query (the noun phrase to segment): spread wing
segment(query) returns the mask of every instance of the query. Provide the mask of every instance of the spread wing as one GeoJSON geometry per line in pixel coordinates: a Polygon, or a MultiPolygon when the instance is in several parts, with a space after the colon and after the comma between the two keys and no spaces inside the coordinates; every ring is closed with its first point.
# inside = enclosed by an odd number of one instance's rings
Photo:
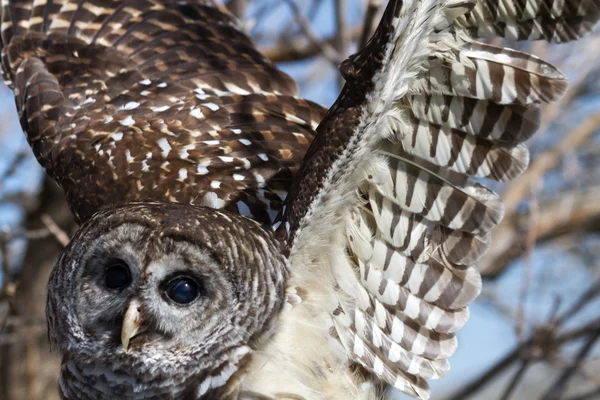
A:
{"type": "Polygon", "coordinates": [[[336,336],[343,345],[350,360],[358,363],[378,378],[413,396],[429,398],[427,379],[440,379],[449,369],[448,359],[457,348],[455,333],[468,321],[467,303],[477,297],[481,287],[481,277],[473,265],[488,248],[490,231],[503,217],[503,206],[498,196],[473,178],[486,178],[504,182],[521,174],[528,165],[528,150],[522,143],[538,129],[540,104],[556,100],[566,89],[566,79],[555,67],[531,55],[474,41],[477,36],[501,36],[513,39],[542,39],[558,43],[576,39],[592,29],[600,15],[599,2],[590,0],[525,0],[518,2],[499,0],[394,0],[389,3],[379,27],[367,46],[340,67],[347,82],[340,96],[324,118],[287,199],[279,233],[287,242],[292,265],[329,265],[336,297],[331,310],[336,336]]]}
{"type": "Polygon", "coordinates": [[[3,77],[14,91],[22,125],[41,165],[64,189],[71,208],[80,223],[102,207],[134,201],[157,201],[187,203],[231,209],[269,224],[281,208],[282,200],[313,137],[314,130],[323,113],[322,107],[296,98],[297,84],[266,60],[236,25],[233,17],[211,0],[199,0],[188,4],[173,0],[50,0],[41,2],[29,0],[2,0],[1,48],[3,77]]]}

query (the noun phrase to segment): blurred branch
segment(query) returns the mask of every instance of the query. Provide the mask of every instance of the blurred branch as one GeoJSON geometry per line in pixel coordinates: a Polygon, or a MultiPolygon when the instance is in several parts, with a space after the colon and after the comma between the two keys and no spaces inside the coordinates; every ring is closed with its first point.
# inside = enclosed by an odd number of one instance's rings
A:
{"type": "MultiPolygon", "coordinates": [[[[536,243],[543,243],[566,234],[581,233],[600,230],[600,186],[581,190],[575,190],[562,194],[557,198],[540,206],[539,215],[534,226],[529,228],[536,231],[536,243]]],[[[522,256],[526,250],[523,245],[527,239],[529,215],[521,215],[513,214],[504,219],[500,231],[495,233],[492,248],[496,253],[484,257],[479,265],[483,275],[494,276],[500,273],[514,260],[522,256]],[[501,247],[503,253],[498,252],[501,247]]]]}
{"type": "Polygon", "coordinates": [[[491,382],[494,378],[502,373],[516,361],[519,359],[521,348],[524,346],[520,346],[509,353],[483,374],[450,398],[450,400],[462,400],[474,394],[491,382]]]}
{"type": "MultiPolygon", "coordinates": [[[[559,121],[566,107],[573,102],[576,98],[584,93],[582,89],[586,87],[587,80],[591,77],[596,80],[591,74],[598,68],[597,55],[594,53],[582,52],[578,52],[575,56],[571,55],[562,60],[567,63],[575,60],[578,65],[576,68],[570,68],[572,73],[569,77],[569,85],[565,94],[556,102],[550,104],[544,108],[541,122],[540,131],[544,132],[551,124],[559,121]]],[[[542,58],[546,58],[552,50],[548,43],[538,43],[535,54],[542,58]]],[[[586,39],[587,48],[597,48],[600,44],[600,35],[592,35],[586,39]]]]}
{"type": "Polygon", "coordinates": [[[326,41],[322,41],[314,31],[311,26],[310,23],[302,14],[296,3],[292,0],[283,0],[288,4],[294,15],[296,21],[300,27],[303,33],[310,42],[319,49],[318,53],[322,54],[327,59],[337,68],[339,64],[343,61],[343,58],[337,50],[326,41]]]}
{"type": "MultiPolygon", "coordinates": [[[[521,365],[509,383],[501,399],[504,400],[508,400],[521,380],[523,379],[529,367],[532,366],[530,358],[521,358],[521,365]]],[[[547,327],[551,327],[555,326],[557,321],[556,314],[560,305],[560,302],[557,298],[549,316],[549,321],[546,325],[547,327]]],[[[538,341],[547,343],[553,333],[551,329],[539,329],[538,341]]],[[[525,335],[525,323],[522,319],[519,323],[521,331],[517,331],[522,343],[526,340],[523,336],[525,335]]],[[[521,293],[520,312],[521,312],[524,317],[525,301],[524,292],[521,293]]],[[[531,271],[527,271],[526,285],[524,283],[522,290],[529,290],[529,275],[531,271]]]]}
{"type": "Polygon", "coordinates": [[[45,227],[43,228],[26,231],[18,230],[10,231],[6,232],[5,240],[10,241],[18,238],[23,239],[31,240],[42,239],[47,237],[51,235],[51,232],[45,227]]]}
{"type": "Polygon", "coordinates": [[[600,337],[600,324],[595,330],[591,332],[588,339],[577,355],[575,361],[572,365],[565,369],[556,382],[551,386],[541,400],[557,400],[561,397],[565,390],[568,382],[574,375],[577,370],[578,370],[596,342],[600,337]]]}
{"type": "Polygon", "coordinates": [[[346,0],[335,0],[336,28],[337,29],[336,36],[336,46],[337,50],[344,58],[346,57],[350,42],[351,39],[347,24],[345,13],[347,7],[346,0]]]}
{"type": "Polygon", "coordinates": [[[4,295],[4,290],[7,285],[12,279],[12,273],[10,269],[10,261],[8,249],[8,232],[4,230],[0,236],[0,246],[2,269],[3,282],[4,282],[2,293],[0,295],[4,295]]]}
{"type": "Polygon", "coordinates": [[[364,47],[367,43],[374,31],[375,20],[378,14],[378,12],[383,5],[381,0],[368,0],[368,2],[363,23],[363,26],[358,43],[358,48],[360,49],[364,47]]]}
{"type": "Polygon", "coordinates": [[[42,214],[41,219],[44,224],[61,245],[64,247],[68,244],[69,240],[69,236],[56,224],[50,215],[46,214],[42,214]]]}
{"type": "Polygon", "coordinates": [[[0,288],[0,337],[6,325],[11,309],[10,305],[16,290],[16,286],[15,278],[10,267],[11,261],[9,255],[8,246],[9,240],[7,231],[3,231],[0,235],[0,252],[2,267],[2,285],[0,288]]]}
{"type": "MultiPolygon", "coordinates": [[[[262,53],[273,62],[287,62],[298,61],[317,56],[322,53],[322,47],[307,39],[303,36],[290,38],[282,37],[281,42],[276,46],[265,49],[261,49],[262,53]]],[[[356,27],[349,30],[350,40],[357,40],[361,32],[361,27],[356,27]]],[[[336,35],[322,40],[321,43],[331,47],[335,46],[336,35]]]]}
{"type": "Polygon", "coordinates": [[[600,328],[600,318],[582,327],[568,331],[557,337],[553,337],[544,331],[543,327],[536,330],[525,343],[518,346],[510,352],[481,376],[452,396],[449,400],[463,400],[473,395],[489,384],[500,375],[517,360],[529,358],[533,360],[540,360],[547,356],[548,351],[555,349],[560,346],[590,334],[600,328]],[[540,340],[546,338],[550,340],[540,340]]]}
{"type": "Polygon", "coordinates": [[[596,389],[586,393],[578,395],[574,397],[570,397],[564,400],[591,400],[598,399],[600,396],[600,387],[596,389]]]}
{"type": "Polygon", "coordinates": [[[557,318],[553,318],[548,324],[536,328],[526,341],[516,347],[479,377],[452,396],[449,400],[463,400],[473,395],[502,375],[503,372],[519,360],[524,361],[513,378],[504,394],[503,399],[508,399],[514,388],[521,379],[529,365],[532,361],[543,360],[556,351],[563,345],[585,336],[595,334],[600,328],[600,318],[594,320],[585,325],[562,333],[558,332],[560,328],[586,305],[600,295],[600,280],[598,280],[580,296],[577,301],[557,318]]]}
{"type": "MultiPolygon", "coordinates": [[[[382,0],[369,0],[362,25],[349,28],[343,16],[337,10],[341,10],[345,3],[345,0],[336,0],[336,21],[338,28],[335,34],[329,37],[322,39],[318,39],[315,34],[306,35],[306,33],[292,37],[281,36],[278,44],[269,48],[262,48],[261,51],[267,58],[274,62],[289,62],[298,61],[317,56],[323,53],[323,49],[328,47],[337,49],[338,56],[341,62],[348,54],[349,45],[353,42],[357,42],[359,49],[365,46],[371,36],[375,28],[375,23],[382,5],[382,0]],[[343,28],[341,34],[339,27],[343,28]]],[[[299,16],[302,20],[306,21],[306,18],[299,16]]],[[[337,67],[339,63],[334,64],[337,67]]],[[[298,18],[297,14],[294,15],[298,18]]]]}
{"type": "Polygon", "coordinates": [[[524,376],[526,371],[530,365],[530,359],[525,359],[521,361],[521,365],[501,397],[501,400],[508,400],[512,394],[514,390],[518,384],[524,376]]]}
{"type": "Polygon", "coordinates": [[[29,149],[25,150],[27,151],[21,151],[16,154],[13,159],[13,160],[10,165],[7,169],[5,173],[0,177],[0,188],[1,188],[2,183],[10,176],[14,174],[16,170],[19,166],[29,155],[29,149]]]}
{"type": "Polygon", "coordinates": [[[565,155],[570,153],[587,142],[600,126],[600,112],[597,112],[586,119],[568,134],[565,139],[556,146],[544,153],[536,156],[534,162],[529,167],[525,173],[516,179],[503,194],[503,200],[507,214],[513,213],[518,204],[529,191],[528,189],[540,180],[546,172],[558,165],[565,155]]]}
{"type": "Polygon", "coordinates": [[[23,399],[38,400],[58,400],[56,377],[60,364],[59,354],[49,352],[44,314],[46,295],[45,289],[51,269],[63,246],[56,244],[64,241],[68,236],[60,227],[68,227],[67,233],[74,227],[73,218],[67,206],[61,189],[56,185],[46,180],[37,208],[29,211],[25,230],[9,232],[7,236],[9,240],[17,238],[30,238],[22,267],[12,279],[14,287],[13,295],[10,299],[10,310],[6,320],[6,325],[0,334],[0,398],[4,400],[19,400],[23,399]]]}
{"type": "MultiPolygon", "coordinates": [[[[348,56],[350,42],[350,38],[345,14],[347,7],[346,0],[335,0],[336,29],[336,48],[339,55],[344,59],[348,56]]],[[[342,75],[338,73],[338,89],[341,89],[345,82],[342,75]]]]}
{"type": "MultiPolygon", "coordinates": [[[[478,267],[484,276],[497,276],[514,259],[522,255],[523,231],[522,217],[516,213],[517,205],[543,177],[549,170],[557,166],[564,157],[587,142],[600,126],[600,111],[586,119],[556,146],[546,152],[535,157],[535,160],[526,172],[514,181],[502,195],[505,206],[505,217],[503,221],[494,231],[492,246],[486,255],[479,263],[478,267]]],[[[597,222],[600,215],[600,205],[593,197],[581,198],[581,193],[572,193],[561,196],[558,201],[551,204],[545,209],[541,207],[539,220],[540,226],[536,227],[538,234],[538,241],[554,237],[559,232],[597,222]],[[566,199],[574,203],[570,208],[563,207],[566,199]]],[[[594,189],[595,197],[599,193],[594,189]]]]}
{"type": "Polygon", "coordinates": [[[519,340],[523,341],[525,338],[525,315],[527,295],[528,295],[531,282],[532,258],[538,234],[539,214],[539,205],[533,193],[532,193],[530,205],[530,211],[528,225],[528,231],[526,235],[526,246],[525,261],[523,271],[523,279],[519,296],[519,305],[517,313],[517,333],[519,340]]]}

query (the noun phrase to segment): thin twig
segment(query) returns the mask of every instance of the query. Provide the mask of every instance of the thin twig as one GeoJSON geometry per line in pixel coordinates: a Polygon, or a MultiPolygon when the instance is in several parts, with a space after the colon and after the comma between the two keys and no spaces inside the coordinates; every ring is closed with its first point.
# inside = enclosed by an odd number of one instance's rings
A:
{"type": "Polygon", "coordinates": [[[41,219],[44,224],[52,234],[63,247],[69,243],[69,237],[54,221],[48,214],[42,214],[41,219]]]}
{"type": "Polygon", "coordinates": [[[565,323],[572,317],[578,313],[583,307],[600,295],[600,278],[595,283],[590,286],[579,298],[566,312],[562,313],[562,316],[558,318],[555,322],[556,325],[561,325],[565,323]]]}
{"type": "MultiPolygon", "coordinates": [[[[350,39],[345,12],[346,14],[347,7],[346,0],[335,0],[336,29],[336,47],[338,54],[345,58],[348,55],[350,39]]],[[[338,74],[338,89],[341,89],[344,83],[344,79],[342,75],[338,74]]]]}
{"type": "Polygon", "coordinates": [[[565,369],[554,384],[550,387],[546,393],[542,398],[542,400],[558,400],[564,392],[570,379],[574,376],[575,372],[579,369],[587,355],[591,350],[596,342],[600,337],[600,325],[590,335],[588,339],[577,355],[573,364],[565,369]]]}
{"type": "Polygon", "coordinates": [[[302,14],[296,3],[292,0],[285,0],[291,9],[297,22],[301,28],[304,34],[315,46],[319,48],[321,54],[333,64],[337,68],[343,60],[342,58],[335,48],[330,45],[326,42],[319,39],[317,34],[313,30],[310,24],[302,14]]]}
{"type": "Polygon", "coordinates": [[[464,387],[450,398],[449,400],[463,400],[479,391],[482,388],[491,382],[495,377],[500,375],[503,371],[509,367],[520,358],[520,354],[522,347],[526,344],[522,344],[510,352],[490,368],[483,374],[472,382],[464,387]]]}
{"type": "Polygon", "coordinates": [[[485,256],[479,263],[480,272],[484,275],[497,275],[507,264],[498,261],[506,258],[506,253],[514,253],[513,248],[519,244],[514,242],[514,238],[518,232],[518,227],[514,226],[516,222],[517,208],[524,196],[530,192],[529,188],[538,183],[548,171],[557,166],[565,156],[587,143],[600,126],[600,111],[586,118],[579,126],[569,132],[561,142],[546,152],[537,156],[526,172],[512,182],[502,196],[505,209],[505,220],[496,229],[493,244],[485,256]]]}
{"type": "Polygon", "coordinates": [[[464,400],[478,392],[482,388],[487,385],[514,363],[525,355],[531,359],[540,359],[547,356],[548,352],[566,343],[587,335],[600,328],[600,318],[578,328],[564,332],[558,336],[554,333],[567,321],[574,315],[582,309],[584,305],[596,297],[600,291],[600,279],[598,281],[582,294],[576,302],[559,317],[551,320],[547,326],[539,328],[532,333],[526,341],[521,343],[479,377],[451,397],[450,400],[464,400]]]}
{"type": "Polygon", "coordinates": [[[524,193],[529,193],[529,188],[541,179],[544,174],[559,163],[565,155],[569,154],[575,149],[587,142],[596,131],[600,125],[600,111],[586,118],[576,129],[574,129],[556,146],[545,153],[537,156],[535,162],[529,167],[527,171],[513,182],[509,188],[503,195],[503,200],[507,214],[513,212],[521,199],[524,193]]]}
{"type": "Polygon", "coordinates": [[[22,151],[18,152],[11,163],[9,167],[5,172],[0,178],[0,185],[9,177],[13,175],[16,171],[20,164],[28,157],[30,153],[29,152],[27,148],[27,151],[22,151]]]}
{"type": "Polygon", "coordinates": [[[526,359],[522,361],[521,366],[515,374],[513,378],[510,382],[506,389],[501,398],[503,400],[508,400],[512,394],[517,385],[524,376],[526,371],[530,365],[530,360],[526,359]]]}
{"type": "MultiPolygon", "coordinates": [[[[594,232],[600,230],[600,204],[597,200],[600,195],[600,186],[588,186],[583,189],[577,188],[571,191],[564,192],[554,199],[540,204],[536,239],[536,245],[569,236],[574,238],[587,232],[594,232]]],[[[528,214],[520,215],[516,214],[507,216],[494,233],[494,239],[492,243],[491,255],[484,257],[479,266],[485,276],[492,277],[501,273],[510,262],[522,256],[527,248],[523,244],[527,239],[528,226],[531,221],[528,214]]],[[[563,249],[552,244],[553,251],[562,251],[563,249]]],[[[582,243],[579,238],[576,243],[582,243]]]]}
{"type": "Polygon", "coordinates": [[[2,267],[2,274],[4,283],[3,285],[3,289],[6,289],[8,285],[12,279],[12,274],[10,270],[10,259],[8,251],[8,231],[3,229],[0,235],[0,252],[2,267]]]}
{"type": "Polygon", "coordinates": [[[527,297],[531,283],[532,263],[532,259],[537,237],[537,229],[539,214],[539,206],[535,197],[535,195],[532,191],[531,195],[530,208],[530,218],[526,244],[526,251],[523,269],[523,278],[519,298],[519,303],[517,315],[517,335],[520,341],[524,341],[526,333],[525,330],[525,318],[527,297]]]}
{"type": "MultiPolygon", "coordinates": [[[[332,35],[332,36],[322,40],[316,45],[311,41],[306,39],[305,37],[296,37],[288,38],[282,37],[281,43],[273,47],[261,49],[261,52],[269,59],[274,62],[288,62],[304,60],[321,54],[322,50],[320,43],[324,43],[332,47],[335,46],[336,35],[332,35]]],[[[359,36],[361,31],[361,27],[355,27],[350,30],[350,40],[356,40],[359,36]]]]}
{"type": "Polygon", "coordinates": [[[361,34],[358,43],[358,48],[360,49],[364,47],[367,43],[371,36],[374,30],[375,19],[382,4],[380,0],[368,0],[368,2],[363,22],[363,26],[361,34]]]}

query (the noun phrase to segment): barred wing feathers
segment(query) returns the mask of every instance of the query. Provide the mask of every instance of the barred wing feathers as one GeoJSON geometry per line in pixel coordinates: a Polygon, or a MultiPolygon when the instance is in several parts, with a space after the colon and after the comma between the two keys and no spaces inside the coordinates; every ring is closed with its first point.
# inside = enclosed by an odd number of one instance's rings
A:
{"type": "Polygon", "coordinates": [[[467,304],[480,293],[481,279],[473,264],[486,252],[491,230],[503,217],[503,206],[498,196],[473,178],[487,178],[499,181],[512,180],[526,169],[530,158],[524,143],[539,127],[539,106],[558,99],[566,90],[566,80],[555,67],[531,55],[474,41],[474,37],[494,34],[515,39],[543,39],[559,42],[575,39],[592,28],[598,18],[598,2],[580,0],[506,2],[502,0],[411,0],[390,2],[377,31],[366,47],[342,64],[341,71],[347,81],[341,95],[323,119],[287,200],[279,232],[287,242],[293,266],[313,263],[329,265],[333,283],[331,312],[336,332],[334,336],[342,342],[350,361],[359,363],[376,377],[411,395],[424,399],[430,396],[426,379],[440,379],[449,369],[448,359],[457,348],[455,334],[469,319],[467,304]]]}
{"type": "Polygon", "coordinates": [[[531,40],[544,39],[550,42],[561,43],[574,40],[590,32],[597,23],[600,11],[600,6],[596,0],[555,1],[521,1],[515,2],[508,0],[489,0],[487,1],[478,1],[472,11],[456,18],[455,25],[466,30],[469,34],[475,37],[493,37],[498,36],[516,40],[531,40]]]}
{"type": "Polygon", "coordinates": [[[270,224],[281,208],[282,200],[314,135],[314,128],[324,112],[321,107],[297,98],[297,84],[265,59],[237,26],[234,18],[212,0],[198,0],[188,4],[174,0],[64,0],[58,1],[2,0],[1,50],[3,79],[14,89],[21,122],[36,156],[44,168],[64,189],[71,208],[80,222],[104,206],[135,201],[158,201],[183,203],[230,209],[270,224]]]}

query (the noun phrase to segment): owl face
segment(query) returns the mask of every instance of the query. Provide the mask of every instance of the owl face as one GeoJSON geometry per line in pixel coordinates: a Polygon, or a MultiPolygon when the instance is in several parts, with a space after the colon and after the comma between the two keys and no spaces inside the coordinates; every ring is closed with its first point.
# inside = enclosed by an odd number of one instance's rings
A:
{"type": "Polygon", "coordinates": [[[180,393],[195,398],[215,390],[222,391],[233,384],[235,374],[248,360],[259,339],[270,333],[272,322],[283,304],[286,266],[276,241],[256,223],[245,218],[205,208],[156,203],[131,205],[99,213],[82,226],[55,266],[49,284],[48,319],[50,340],[64,353],[61,383],[63,393],[84,387],[113,395],[127,393],[161,397],[160,389],[169,386],[169,395],[180,393]]]}

